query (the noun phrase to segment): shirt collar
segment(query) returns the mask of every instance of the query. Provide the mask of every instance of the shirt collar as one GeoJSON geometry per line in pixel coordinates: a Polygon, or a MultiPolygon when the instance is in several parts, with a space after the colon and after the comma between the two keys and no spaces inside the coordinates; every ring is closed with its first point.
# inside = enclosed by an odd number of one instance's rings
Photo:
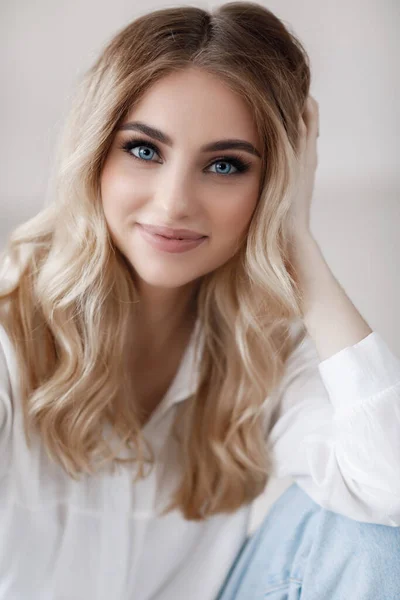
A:
{"type": "Polygon", "coordinates": [[[202,329],[199,317],[197,316],[195,324],[188,343],[186,347],[176,374],[169,388],[156,410],[154,415],[157,419],[161,416],[173,405],[185,400],[196,392],[199,382],[200,360],[204,343],[204,333],[202,329]],[[199,352],[197,356],[195,351],[196,347],[196,343],[198,343],[199,352]]]}
{"type": "MultiPolygon", "coordinates": [[[[199,317],[197,316],[193,330],[188,343],[186,347],[176,374],[169,388],[148,422],[148,426],[152,425],[161,418],[170,407],[187,399],[195,393],[199,385],[200,367],[200,363],[205,340],[204,330],[202,329],[199,317]],[[196,344],[198,344],[198,353],[196,356],[196,344]]],[[[304,327],[299,319],[290,325],[290,336],[296,336],[304,327]]]]}

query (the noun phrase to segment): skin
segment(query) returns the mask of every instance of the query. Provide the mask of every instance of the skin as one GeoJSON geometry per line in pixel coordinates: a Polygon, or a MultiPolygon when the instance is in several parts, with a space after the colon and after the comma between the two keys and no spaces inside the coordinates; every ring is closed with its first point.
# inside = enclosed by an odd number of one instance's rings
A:
{"type": "Polygon", "coordinates": [[[142,354],[162,356],[167,354],[179,330],[185,341],[190,333],[186,324],[191,313],[193,295],[202,277],[225,263],[236,253],[238,242],[246,232],[257,203],[261,173],[261,158],[241,150],[200,152],[202,145],[219,140],[235,138],[249,142],[261,153],[261,145],[251,111],[242,99],[211,74],[193,68],[164,77],[153,85],[127,115],[122,124],[139,121],[156,128],[169,136],[173,142],[172,148],[142,132],[118,129],[101,173],[101,194],[104,213],[112,239],[131,265],[141,300],[138,306],[135,321],[135,337],[142,354]],[[193,230],[209,237],[198,247],[184,253],[172,254],[155,250],[142,238],[136,222],[193,230]],[[232,154],[251,164],[247,172],[235,174],[236,167],[230,163],[215,160],[232,154]],[[126,152],[120,146],[131,138],[148,140],[158,147],[158,153],[143,144],[126,152]]]}
{"type": "MultiPolygon", "coordinates": [[[[118,146],[133,132],[119,131],[114,139],[101,176],[101,190],[104,212],[113,240],[132,266],[142,302],[137,307],[135,342],[144,359],[144,364],[133,358],[133,373],[143,388],[139,391],[148,415],[168,386],[180,359],[181,351],[169,351],[173,346],[183,349],[187,341],[186,326],[191,309],[191,298],[201,277],[226,262],[236,250],[237,241],[246,230],[256,205],[261,174],[261,160],[253,156],[245,156],[253,165],[248,172],[237,176],[217,173],[211,161],[227,153],[215,152],[204,155],[199,150],[203,144],[228,137],[246,140],[258,148],[260,144],[250,110],[238,96],[209,74],[191,69],[187,71],[170,75],[154,85],[127,116],[126,121],[139,120],[160,129],[173,139],[173,148],[157,142],[160,153],[154,164],[133,159],[118,146]],[[145,243],[135,228],[135,221],[196,230],[208,236],[206,243],[187,253],[172,255],[156,251],[145,243]],[[155,357],[155,373],[160,373],[158,380],[151,390],[145,376],[149,362],[147,356],[155,357]]],[[[304,322],[310,336],[314,340],[320,360],[325,360],[337,352],[362,340],[372,331],[333,275],[310,229],[310,211],[317,165],[317,141],[319,126],[319,104],[310,96],[299,119],[299,149],[298,178],[291,207],[292,227],[292,260],[304,301],[304,322]]]]}

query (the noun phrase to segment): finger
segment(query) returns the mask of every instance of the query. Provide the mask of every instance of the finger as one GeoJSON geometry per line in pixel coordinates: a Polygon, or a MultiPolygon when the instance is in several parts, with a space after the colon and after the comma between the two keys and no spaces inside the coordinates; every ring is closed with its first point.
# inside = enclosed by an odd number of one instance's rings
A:
{"type": "Polygon", "coordinates": [[[298,152],[300,155],[304,153],[306,149],[307,145],[307,127],[302,116],[300,116],[299,119],[298,129],[299,129],[298,143],[297,144],[298,152]]]}
{"type": "Polygon", "coordinates": [[[307,128],[307,134],[308,138],[314,138],[318,137],[319,133],[319,106],[317,101],[310,94],[306,101],[303,113],[303,118],[307,128]]]}

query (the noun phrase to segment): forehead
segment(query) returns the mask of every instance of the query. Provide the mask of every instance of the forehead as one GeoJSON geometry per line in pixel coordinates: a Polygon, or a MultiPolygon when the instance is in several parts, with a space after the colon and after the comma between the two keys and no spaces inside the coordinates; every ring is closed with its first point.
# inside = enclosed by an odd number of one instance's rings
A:
{"type": "Polygon", "coordinates": [[[256,145],[259,141],[254,117],[250,108],[242,97],[231,89],[223,82],[214,75],[199,69],[192,68],[169,74],[152,85],[126,115],[124,122],[139,120],[164,131],[174,140],[183,137],[197,143],[205,142],[211,139],[221,139],[228,136],[244,139],[256,145]]]}

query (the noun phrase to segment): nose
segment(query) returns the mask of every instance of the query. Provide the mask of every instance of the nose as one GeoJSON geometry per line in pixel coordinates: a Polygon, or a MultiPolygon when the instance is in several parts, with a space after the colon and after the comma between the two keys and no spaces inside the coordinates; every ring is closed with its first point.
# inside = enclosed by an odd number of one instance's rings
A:
{"type": "Polygon", "coordinates": [[[193,181],[190,177],[189,173],[182,167],[176,166],[169,169],[165,168],[164,172],[157,181],[157,188],[155,194],[155,201],[158,206],[158,214],[167,222],[175,223],[183,219],[193,212],[194,208],[194,192],[193,181]]]}

